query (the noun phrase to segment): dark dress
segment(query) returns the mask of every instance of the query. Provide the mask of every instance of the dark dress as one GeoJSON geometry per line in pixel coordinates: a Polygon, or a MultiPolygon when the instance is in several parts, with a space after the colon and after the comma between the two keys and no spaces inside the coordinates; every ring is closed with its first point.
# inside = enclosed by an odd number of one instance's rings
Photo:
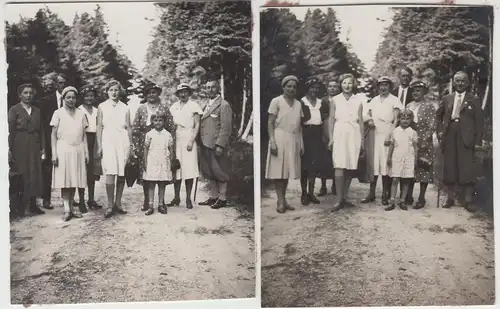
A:
{"type": "MultiPolygon", "coordinates": [[[[304,147],[304,152],[301,161],[301,170],[309,176],[307,177],[321,177],[321,172],[324,168],[327,148],[323,136],[323,124],[316,125],[314,124],[305,124],[311,117],[311,110],[304,102],[306,98],[301,99],[304,114],[310,117],[304,117],[302,127],[304,147]]],[[[318,107],[321,116],[321,107],[320,99],[318,99],[316,104],[320,104],[318,107]]]]}
{"type": "Polygon", "coordinates": [[[323,143],[325,147],[323,151],[325,157],[323,163],[323,168],[320,172],[320,177],[324,179],[334,179],[334,171],[332,154],[332,150],[328,150],[328,144],[331,132],[331,128],[329,122],[330,113],[331,107],[331,102],[328,96],[322,97],[320,111],[323,124],[324,133],[323,136],[323,143]]]}
{"type": "MultiPolygon", "coordinates": [[[[136,159],[136,163],[139,169],[137,177],[138,183],[142,183],[142,173],[144,170],[144,149],[145,137],[146,133],[150,131],[153,127],[152,123],[147,124],[148,112],[147,108],[146,103],[140,105],[135,116],[134,122],[132,127],[133,129],[132,138],[135,151],[136,159]]],[[[157,107],[157,112],[163,112],[166,116],[165,129],[174,136],[175,128],[172,116],[167,105],[162,103],[161,102],[158,108],[157,107]]]]}
{"type": "MultiPolygon", "coordinates": [[[[415,182],[432,183],[434,178],[433,168],[432,167],[434,159],[434,152],[432,135],[435,131],[435,116],[436,110],[433,104],[429,102],[422,102],[420,106],[416,112],[417,116],[418,122],[412,124],[412,128],[418,133],[418,147],[417,160],[423,159],[429,163],[429,166],[425,166],[418,164],[415,170],[415,182]]],[[[406,106],[414,112],[416,102],[411,102],[406,106]]]]}
{"type": "Polygon", "coordinates": [[[40,110],[32,105],[31,116],[19,102],[9,109],[8,115],[9,133],[9,148],[11,151],[13,159],[13,170],[21,174],[23,181],[23,190],[25,199],[34,197],[41,196],[42,192],[42,172],[41,151],[43,148],[43,142],[40,110]]]}

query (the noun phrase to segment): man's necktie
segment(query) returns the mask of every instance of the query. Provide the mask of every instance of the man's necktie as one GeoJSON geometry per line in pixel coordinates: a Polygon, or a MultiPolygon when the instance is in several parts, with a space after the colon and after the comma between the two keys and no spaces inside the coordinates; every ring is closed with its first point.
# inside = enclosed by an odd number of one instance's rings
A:
{"type": "Polygon", "coordinates": [[[452,119],[458,119],[460,114],[460,111],[462,103],[462,94],[457,94],[456,99],[456,107],[452,116],[452,119]]]}
{"type": "Polygon", "coordinates": [[[400,98],[399,98],[401,103],[404,103],[405,93],[405,89],[402,89],[400,96],[400,98]]]}

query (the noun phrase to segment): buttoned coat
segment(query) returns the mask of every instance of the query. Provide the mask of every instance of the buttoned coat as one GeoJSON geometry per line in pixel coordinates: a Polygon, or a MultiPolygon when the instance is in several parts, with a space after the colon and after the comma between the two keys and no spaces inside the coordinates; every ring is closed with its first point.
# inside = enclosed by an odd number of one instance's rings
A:
{"type": "Polygon", "coordinates": [[[207,148],[214,149],[217,145],[225,149],[228,144],[232,129],[232,110],[230,104],[219,96],[208,109],[206,105],[204,106],[200,124],[200,131],[199,135],[201,143],[207,148]]]}

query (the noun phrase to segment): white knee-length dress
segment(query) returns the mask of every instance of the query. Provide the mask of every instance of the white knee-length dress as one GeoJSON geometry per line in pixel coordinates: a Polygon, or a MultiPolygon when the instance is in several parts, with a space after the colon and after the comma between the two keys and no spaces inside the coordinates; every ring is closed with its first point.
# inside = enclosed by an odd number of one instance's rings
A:
{"type": "Polygon", "coordinates": [[[372,99],[369,105],[369,109],[364,112],[365,121],[373,119],[375,126],[374,151],[374,167],[373,176],[389,176],[389,170],[387,164],[387,160],[389,147],[384,145],[386,140],[391,134],[393,129],[394,113],[394,109],[402,110],[403,106],[399,99],[390,93],[386,98],[381,98],[379,95],[372,99]],[[369,115],[371,110],[371,116],[369,115]]]}
{"type": "Polygon", "coordinates": [[[126,104],[120,101],[115,102],[109,99],[99,105],[102,115],[102,124],[103,128],[102,137],[102,167],[104,175],[111,175],[124,176],[125,166],[129,157],[130,151],[130,142],[128,132],[127,122],[128,108],[126,104]]]}
{"type": "Polygon", "coordinates": [[[268,149],[265,179],[297,179],[301,177],[301,158],[300,153],[303,148],[303,143],[301,127],[301,119],[303,115],[302,107],[300,102],[296,100],[290,106],[282,95],[273,99],[269,105],[268,114],[276,116],[274,135],[277,147],[277,155],[271,155],[269,144],[268,149]]]}
{"type": "Polygon", "coordinates": [[[170,133],[164,129],[160,131],[153,129],[145,135],[145,143],[148,148],[146,164],[146,169],[143,175],[143,179],[149,181],[168,181],[172,180],[171,163],[171,156],[169,147],[173,147],[173,139],[170,133]]]}
{"type": "Polygon", "coordinates": [[[56,128],[57,135],[56,152],[58,160],[58,164],[53,168],[52,188],[85,188],[87,185],[87,178],[85,158],[85,147],[88,147],[84,141],[85,130],[88,126],[88,122],[84,112],[76,108],[72,116],[64,106],[54,112],[50,123],[51,127],[56,128]]]}
{"type": "Polygon", "coordinates": [[[175,134],[176,134],[176,156],[180,163],[181,167],[176,173],[176,180],[187,179],[191,179],[199,177],[200,173],[199,170],[197,145],[195,141],[191,151],[187,150],[188,143],[192,139],[195,123],[194,118],[196,114],[200,115],[204,114],[199,104],[192,100],[187,101],[189,102],[183,103],[179,101],[173,104],[170,109],[174,122],[177,126],[175,134]]]}
{"type": "Polygon", "coordinates": [[[360,124],[361,120],[359,114],[360,109],[366,99],[364,96],[358,95],[353,95],[347,100],[343,93],[333,97],[335,112],[335,121],[333,129],[333,139],[332,158],[334,168],[338,169],[357,170],[358,160],[360,154],[362,137],[360,130],[360,124]]]}
{"type": "Polygon", "coordinates": [[[394,149],[392,159],[392,166],[389,170],[389,175],[394,178],[415,178],[415,148],[418,142],[418,136],[416,131],[409,127],[405,129],[398,127],[393,130],[391,137],[391,142],[394,146],[394,149]]]}

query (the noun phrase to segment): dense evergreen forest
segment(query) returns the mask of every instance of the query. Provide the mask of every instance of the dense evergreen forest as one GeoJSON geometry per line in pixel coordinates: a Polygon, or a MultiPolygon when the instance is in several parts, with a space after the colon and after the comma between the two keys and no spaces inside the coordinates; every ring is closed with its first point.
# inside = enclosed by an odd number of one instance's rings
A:
{"type": "MultiPolygon", "coordinates": [[[[91,83],[100,88],[111,78],[117,79],[126,87],[130,87],[130,80],[137,72],[128,58],[124,55],[119,46],[109,43],[107,26],[99,5],[97,5],[92,15],[87,13],[75,14],[73,25],[66,25],[58,15],[47,8],[40,9],[33,18],[22,17],[17,23],[6,23],[6,43],[8,68],[7,72],[8,82],[8,107],[17,103],[16,89],[19,84],[26,81],[32,81],[37,85],[38,97],[42,96],[47,92],[51,92],[54,86],[52,83],[55,72],[62,72],[69,78],[69,82],[78,88],[85,83],[91,83]]],[[[126,102],[126,96],[122,97],[126,102]]]]}

